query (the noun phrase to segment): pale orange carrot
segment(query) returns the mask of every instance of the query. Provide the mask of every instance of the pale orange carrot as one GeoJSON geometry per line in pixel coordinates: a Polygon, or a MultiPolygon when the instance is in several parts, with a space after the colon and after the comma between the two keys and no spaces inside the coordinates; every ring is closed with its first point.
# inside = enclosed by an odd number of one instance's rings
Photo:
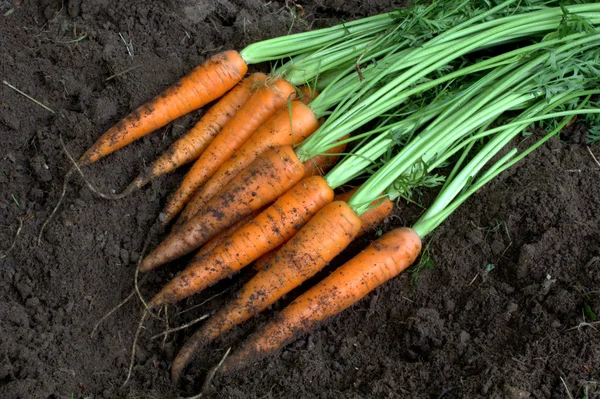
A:
{"type": "Polygon", "coordinates": [[[227,358],[220,369],[221,374],[227,374],[249,365],[249,363],[274,353],[299,334],[308,332],[315,324],[335,315],[357,302],[378,286],[399,274],[415,261],[421,250],[421,239],[415,231],[409,228],[400,228],[389,232],[375,241],[364,250],[319,283],[297,298],[274,318],[246,341],[241,348],[227,358]]]}
{"type": "Polygon", "coordinates": [[[161,222],[165,224],[171,221],[184,207],[200,186],[204,184],[212,174],[238,150],[258,128],[266,122],[275,112],[283,107],[295,94],[295,88],[283,80],[278,80],[272,83],[268,83],[257,89],[254,93],[222,129],[219,135],[214,138],[206,149],[194,164],[175,193],[171,198],[161,214],[161,222]]]}
{"type": "Polygon", "coordinates": [[[247,64],[236,51],[231,50],[213,56],[149,102],[141,106],[102,135],[82,156],[79,161],[80,166],[88,165],[163,126],[177,118],[199,108],[220,97],[235,86],[240,81],[247,71],[247,64]]]}

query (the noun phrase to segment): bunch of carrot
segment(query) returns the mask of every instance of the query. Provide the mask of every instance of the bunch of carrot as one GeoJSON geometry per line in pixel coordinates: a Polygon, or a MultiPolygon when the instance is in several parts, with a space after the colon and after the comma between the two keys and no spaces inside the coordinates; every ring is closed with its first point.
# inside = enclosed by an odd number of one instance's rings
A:
{"type": "Polygon", "coordinates": [[[560,130],[573,114],[597,114],[596,108],[586,108],[600,81],[594,65],[600,57],[600,4],[586,4],[558,7],[507,0],[495,6],[478,8],[459,0],[452,8],[445,1],[418,2],[410,9],[371,17],[327,29],[287,36],[251,45],[239,53],[231,50],[214,56],[149,103],[142,106],[106,132],[76,163],[68,176],[184,114],[221,98],[201,120],[120,194],[99,194],[108,199],[122,198],[156,178],[190,162],[196,161],[159,216],[163,226],[182,213],[168,236],[138,266],[143,273],[199,249],[189,265],[148,302],[146,311],[184,299],[255,262],[256,275],[185,344],[173,363],[172,376],[176,382],[196,350],[261,311],[317,273],[356,238],[378,224],[392,212],[394,199],[407,196],[418,186],[432,187],[445,182],[436,200],[413,227],[392,230],[296,300],[225,362],[223,372],[245,366],[250,359],[272,353],[297,334],[351,305],[380,284],[404,270],[419,256],[422,240],[476,190],[560,130]],[[512,151],[475,178],[491,158],[532,122],[565,117],[550,134],[519,155],[512,151]],[[244,79],[250,64],[268,60],[286,60],[270,75],[255,72],[244,79]],[[521,45],[492,57],[469,59],[470,54],[516,41],[521,45]],[[359,178],[366,181],[359,188],[337,197],[333,191],[359,178]],[[455,165],[445,178],[434,173],[439,167],[455,165]],[[370,130],[350,136],[356,129],[370,124],[370,130]],[[352,142],[355,146],[346,154],[345,146],[352,142]],[[325,174],[339,156],[341,162],[325,174]]]}

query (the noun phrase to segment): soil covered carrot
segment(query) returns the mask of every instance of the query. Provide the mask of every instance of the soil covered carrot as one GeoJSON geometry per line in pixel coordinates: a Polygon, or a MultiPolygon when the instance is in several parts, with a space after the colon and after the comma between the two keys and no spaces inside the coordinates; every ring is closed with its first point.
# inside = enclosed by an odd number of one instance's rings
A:
{"type": "MultiPolygon", "coordinates": [[[[378,226],[382,223],[384,219],[390,215],[394,206],[393,202],[389,200],[390,199],[386,197],[381,199],[375,200],[372,204],[372,208],[360,216],[361,224],[361,228],[355,239],[372,232],[376,230],[378,226]]],[[[273,263],[277,262],[277,248],[263,255],[253,263],[253,270],[257,271],[262,269],[273,263]]],[[[342,194],[339,194],[334,197],[334,201],[343,201],[347,202],[356,191],[357,191],[358,187],[342,194]]]]}
{"type": "Polygon", "coordinates": [[[107,155],[123,147],[137,139],[167,124],[177,118],[203,106],[220,97],[235,86],[247,72],[247,65],[237,51],[226,51],[212,57],[196,68],[174,85],[169,88],[149,102],[143,105],[119,122],[100,137],[83,155],[78,162],[82,166],[90,164],[107,155]]]}
{"type": "Polygon", "coordinates": [[[163,210],[160,216],[161,223],[167,223],[180,212],[201,185],[205,183],[211,175],[239,149],[249,137],[277,111],[283,107],[295,92],[295,88],[283,80],[278,80],[260,87],[246,102],[221,130],[220,134],[215,137],[203,153],[194,164],[173,196],[163,210]]]}
{"type": "Polygon", "coordinates": [[[150,302],[149,306],[153,307],[168,303],[173,303],[199,291],[232,274],[249,264],[263,254],[280,245],[294,235],[312,216],[333,199],[333,192],[322,178],[316,176],[302,181],[290,189],[273,204],[255,218],[241,227],[209,252],[191,262],[188,267],[167,284],[150,302]]]}
{"type": "Polygon", "coordinates": [[[226,331],[263,310],[304,281],[313,275],[339,252],[339,247],[344,247],[358,234],[361,225],[360,220],[344,202],[337,201],[327,205],[309,220],[307,224],[288,241],[279,252],[280,266],[263,269],[244,286],[234,299],[203,325],[186,344],[174,362],[172,376],[177,379],[181,371],[189,361],[191,355],[198,347],[210,342],[226,331]]]}
{"type": "Polygon", "coordinates": [[[193,260],[200,258],[205,255],[211,252],[211,251],[222,243],[228,241],[231,235],[257,216],[261,211],[255,211],[245,216],[216,235],[202,246],[198,252],[194,255],[193,260]]]}
{"type": "Polygon", "coordinates": [[[126,195],[143,186],[155,178],[171,172],[181,166],[197,159],[207,147],[212,140],[237,111],[250,97],[257,84],[265,81],[267,77],[264,73],[254,73],[234,87],[204,114],[201,118],[186,134],[176,141],[158,158],[131,183],[120,196],[126,195]]]}
{"type": "Polygon", "coordinates": [[[273,353],[299,334],[306,332],[319,322],[340,312],[358,301],[378,286],[402,272],[415,261],[421,250],[421,239],[415,231],[409,228],[399,228],[389,232],[375,241],[360,253],[292,302],[271,321],[252,336],[233,354],[226,359],[220,371],[224,374],[232,372],[246,365],[251,361],[257,360],[273,353]]]}
{"type": "Polygon", "coordinates": [[[291,147],[284,146],[269,151],[258,158],[228,184],[232,189],[213,197],[202,212],[196,215],[171,234],[152,252],[143,261],[139,270],[146,271],[177,258],[198,248],[222,230],[248,214],[276,200],[279,196],[301,180],[305,173],[303,164],[297,160],[291,147]],[[273,180],[271,176],[279,176],[273,180]]]}
{"type": "Polygon", "coordinates": [[[182,224],[191,216],[195,214],[227,183],[256,158],[261,153],[278,146],[289,145],[293,146],[304,140],[318,128],[318,121],[311,109],[300,101],[292,101],[288,107],[281,108],[246,141],[235,153],[232,157],[222,164],[218,170],[212,175],[196,193],[187,205],[180,217],[182,224]]]}

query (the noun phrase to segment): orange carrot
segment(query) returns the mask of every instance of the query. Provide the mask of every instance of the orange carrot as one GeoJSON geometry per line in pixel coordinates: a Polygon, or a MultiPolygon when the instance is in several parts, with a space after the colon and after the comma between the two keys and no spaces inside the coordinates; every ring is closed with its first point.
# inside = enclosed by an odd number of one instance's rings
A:
{"type": "MultiPolygon", "coordinates": [[[[360,217],[362,225],[361,230],[357,238],[365,234],[375,231],[378,226],[382,223],[384,219],[390,215],[394,206],[393,202],[386,196],[386,197],[376,200],[371,204],[372,208],[363,213],[360,217]]],[[[344,193],[339,194],[335,196],[335,200],[338,200],[347,202],[358,189],[360,185],[344,193]]]]}
{"type": "Polygon", "coordinates": [[[260,271],[249,281],[242,288],[230,302],[205,323],[195,335],[194,339],[204,343],[210,342],[236,325],[259,313],[306,280],[315,274],[338,254],[353,240],[360,230],[361,222],[359,218],[345,202],[337,201],[328,204],[309,220],[277,253],[277,262],[260,271]]]}
{"type": "Polygon", "coordinates": [[[272,202],[301,180],[304,174],[304,167],[290,146],[276,148],[263,154],[252,163],[241,173],[229,182],[221,193],[211,199],[203,211],[193,217],[170,235],[152,252],[141,262],[140,271],[147,271],[167,262],[171,261],[198,248],[222,230],[248,214],[272,202]]]}
{"type": "Polygon", "coordinates": [[[226,51],[210,58],[152,100],[137,109],[103,134],[83,155],[79,161],[80,166],[88,165],[163,126],[177,118],[199,108],[220,97],[232,88],[240,81],[247,71],[247,64],[236,51],[226,51]]]}
{"type": "Polygon", "coordinates": [[[278,80],[258,88],[255,92],[221,130],[194,164],[175,193],[171,198],[161,214],[161,221],[165,224],[181,211],[200,186],[204,184],[212,174],[238,150],[260,126],[264,124],[274,113],[285,105],[290,97],[295,94],[295,88],[284,80],[278,80]]]}
{"type": "Polygon", "coordinates": [[[308,86],[304,85],[298,88],[298,94],[299,98],[304,104],[308,104],[313,100],[319,95],[319,92],[308,86]]]}
{"type": "Polygon", "coordinates": [[[282,311],[270,322],[249,338],[238,351],[228,357],[220,368],[221,373],[226,374],[247,366],[250,361],[254,361],[274,353],[298,334],[306,332],[317,323],[335,315],[360,300],[375,288],[402,272],[415,261],[421,250],[421,239],[415,231],[409,228],[399,228],[389,232],[375,241],[364,250],[295,300],[282,311]]]}
{"type": "Polygon", "coordinates": [[[206,112],[196,124],[183,136],[172,144],[167,151],[154,161],[151,166],[142,172],[123,192],[119,197],[125,196],[148,183],[153,179],[171,172],[181,166],[197,159],[223,127],[233,116],[237,111],[250,97],[258,83],[264,82],[268,76],[262,73],[253,73],[231,90],[206,112]]]}
{"type": "MultiPolygon", "coordinates": [[[[393,204],[387,197],[384,199],[377,200],[373,202],[373,208],[360,215],[361,225],[361,229],[355,238],[358,238],[364,234],[374,231],[377,227],[386,217],[390,215],[393,209],[393,204]]],[[[277,248],[263,255],[254,262],[253,269],[256,271],[260,270],[277,261],[277,248]]],[[[353,194],[357,191],[358,187],[346,192],[335,196],[334,200],[347,202],[353,194]]]]}
{"type": "Polygon", "coordinates": [[[285,242],[291,237],[318,211],[333,200],[333,191],[322,177],[315,176],[304,180],[297,184],[283,195],[273,204],[251,221],[247,223],[235,232],[225,241],[218,245],[210,252],[192,262],[189,266],[166,285],[149,303],[148,307],[154,307],[169,303],[173,303],[202,290],[225,277],[234,273],[249,264],[263,254],[285,242]]]}
{"type": "Polygon", "coordinates": [[[180,217],[181,223],[197,213],[211,198],[219,192],[221,188],[256,158],[260,154],[276,146],[293,145],[304,140],[318,128],[318,121],[311,109],[300,101],[292,101],[290,105],[279,110],[247,140],[231,158],[225,162],[221,166],[196,193],[187,205],[180,217]]]}

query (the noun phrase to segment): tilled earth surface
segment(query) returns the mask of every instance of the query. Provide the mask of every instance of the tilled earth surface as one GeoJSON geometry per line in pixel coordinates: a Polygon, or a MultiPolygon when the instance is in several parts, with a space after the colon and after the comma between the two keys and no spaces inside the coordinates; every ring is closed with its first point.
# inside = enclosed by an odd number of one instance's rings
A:
{"type": "MultiPolygon", "coordinates": [[[[178,389],[169,382],[170,361],[194,328],[151,339],[166,328],[163,322],[148,321],[140,337],[131,381],[123,387],[129,361],[131,343],[141,310],[139,303],[131,300],[105,320],[91,338],[92,327],[132,291],[134,267],[148,229],[185,171],[175,172],[121,201],[105,201],[94,196],[79,177],[72,179],[63,205],[37,245],[36,234],[60,195],[63,176],[70,166],[60,142],[73,154],[79,155],[106,129],[214,53],[297,30],[316,28],[396,8],[403,4],[384,0],[354,1],[171,0],[167,1],[45,0],[0,1],[0,78],[51,108],[51,113],[3,84],[0,93],[0,398],[168,398],[198,393],[208,370],[218,362],[227,347],[237,344],[297,294],[293,295],[197,354],[178,389]]],[[[468,201],[427,240],[427,266],[390,281],[347,311],[299,338],[275,355],[234,376],[214,378],[207,393],[215,397],[332,398],[395,397],[422,398],[600,398],[600,327],[593,319],[600,311],[600,184],[599,145],[585,145],[586,128],[577,124],[504,174],[468,201]]],[[[120,190],[201,115],[202,110],[182,118],[86,169],[89,179],[104,190],[120,190]]],[[[184,324],[219,307],[246,276],[242,274],[168,309],[170,327],[184,324]]],[[[185,265],[185,259],[150,274],[141,291],[148,297],[185,265]]],[[[420,211],[416,206],[400,204],[400,208],[382,229],[414,223],[420,211]]],[[[370,236],[356,243],[341,257],[347,259],[374,238],[370,236]]]]}

